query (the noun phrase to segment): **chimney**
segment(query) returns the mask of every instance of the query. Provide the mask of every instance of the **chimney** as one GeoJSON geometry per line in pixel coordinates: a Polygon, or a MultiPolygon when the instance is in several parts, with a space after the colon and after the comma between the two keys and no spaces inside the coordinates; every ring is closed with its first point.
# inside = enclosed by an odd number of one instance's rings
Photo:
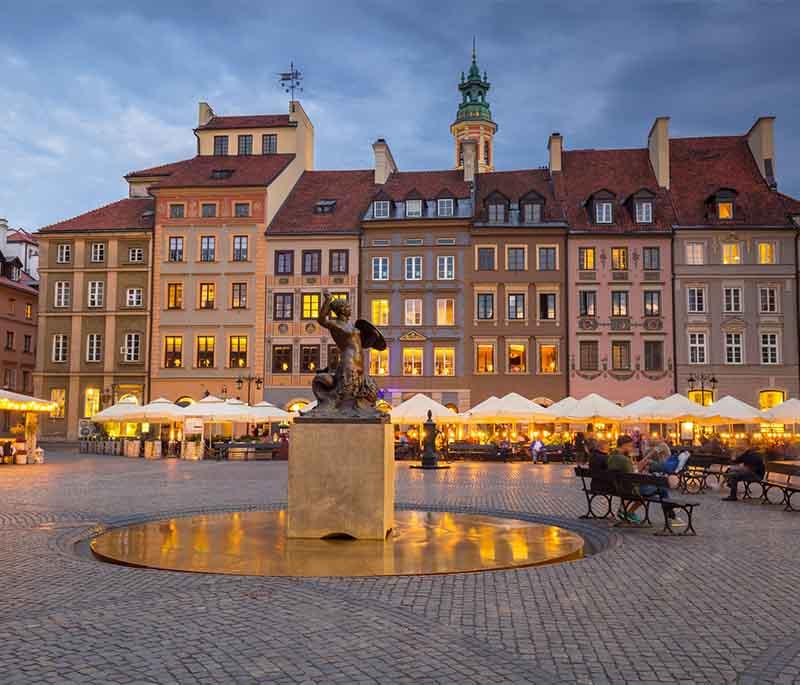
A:
{"type": "Polygon", "coordinates": [[[7,248],[7,242],[8,230],[9,228],[7,219],[3,218],[0,218],[0,252],[5,252],[7,248]]]}
{"type": "Polygon", "coordinates": [[[383,138],[378,138],[373,145],[374,157],[375,161],[374,178],[375,185],[383,185],[392,173],[396,172],[397,168],[388,144],[383,138]]]}
{"type": "Polygon", "coordinates": [[[562,135],[558,132],[553,132],[549,137],[548,141],[549,161],[549,169],[551,173],[562,171],[562,161],[563,139],[562,135]]]}
{"type": "Polygon", "coordinates": [[[763,177],[771,188],[777,189],[774,170],[774,140],[773,136],[775,116],[770,116],[759,117],[747,133],[747,142],[754,159],[763,177]]]}
{"type": "Polygon", "coordinates": [[[657,117],[654,122],[648,135],[648,148],[650,161],[659,187],[669,190],[670,186],[670,172],[669,117],[657,117]]]}
{"type": "Polygon", "coordinates": [[[478,165],[478,145],[476,140],[467,139],[461,143],[462,147],[464,179],[465,182],[474,182],[476,172],[478,165]]]}
{"type": "Polygon", "coordinates": [[[205,101],[199,102],[198,123],[198,127],[201,127],[207,124],[215,115],[213,109],[205,101]]]}

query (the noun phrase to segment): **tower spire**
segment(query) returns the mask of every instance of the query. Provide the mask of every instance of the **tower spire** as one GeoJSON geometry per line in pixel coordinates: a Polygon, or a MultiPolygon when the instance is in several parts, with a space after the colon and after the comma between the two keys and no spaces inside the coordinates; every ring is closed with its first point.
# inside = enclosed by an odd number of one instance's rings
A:
{"type": "Polygon", "coordinates": [[[474,34],[473,38],[472,57],[472,62],[476,64],[476,37],[474,34]]]}

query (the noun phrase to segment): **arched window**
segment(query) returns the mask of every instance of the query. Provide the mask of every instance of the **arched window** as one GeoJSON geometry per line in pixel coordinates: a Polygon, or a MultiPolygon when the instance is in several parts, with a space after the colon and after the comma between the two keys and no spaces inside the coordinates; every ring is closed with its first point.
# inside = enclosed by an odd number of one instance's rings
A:
{"type": "Polygon", "coordinates": [[[118,402],[124,402],[138,405],[140,403],[138,398],[135,394],[131,393],[127,393],[119,397],[118,402]]]}
{"type": "Polygon", "coordinates": [[[759,392],[759,408],[762,410],[769,409],[780,404],[785,401],[785,391],[771,389],[769,390],[763,390],[759,392]]]}
{"type": "Polygon", "coordinates": [[[194,399],[188,396],[181,396],[175,403],[179,406],[186,407],[194,403],[195,401],[194,399]]]}
{"type": "Polygon", "coordinates": [[[303,399],[298,399],[290,402],[286,405],[286,411],[293,412],[299,412],[303,410],[308,406],[309,402],[303,399]]]}

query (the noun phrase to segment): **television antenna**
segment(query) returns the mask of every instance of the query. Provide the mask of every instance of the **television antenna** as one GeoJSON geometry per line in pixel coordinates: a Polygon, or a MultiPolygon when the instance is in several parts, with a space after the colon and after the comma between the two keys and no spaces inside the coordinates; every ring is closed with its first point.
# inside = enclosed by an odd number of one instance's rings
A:
{"type": "Polygon", "coordinates": [[[304,77],[301,71],[297,68],[296,68],[292,60],[290,64],[290,70],[286,72],[282,72],[278,73],[279,80],[279,84],[284,91],[290,95],[292,102],[295,97],[295,91],[303,92],[302,82],[304,77]]]}

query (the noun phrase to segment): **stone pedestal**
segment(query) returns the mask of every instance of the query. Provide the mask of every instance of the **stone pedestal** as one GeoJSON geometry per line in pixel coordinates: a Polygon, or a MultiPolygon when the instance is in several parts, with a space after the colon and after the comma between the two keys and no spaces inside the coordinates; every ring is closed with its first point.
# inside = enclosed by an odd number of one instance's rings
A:
{"type": "Polygon", "coordinates": [[[383,540],[394,525],[394,446],[392,425],[382,420],[349,420],[297,417],[291,429],[288,470],[288,537],[293,538],[318,538],[341,535],[362,539],[383,540]]]}

